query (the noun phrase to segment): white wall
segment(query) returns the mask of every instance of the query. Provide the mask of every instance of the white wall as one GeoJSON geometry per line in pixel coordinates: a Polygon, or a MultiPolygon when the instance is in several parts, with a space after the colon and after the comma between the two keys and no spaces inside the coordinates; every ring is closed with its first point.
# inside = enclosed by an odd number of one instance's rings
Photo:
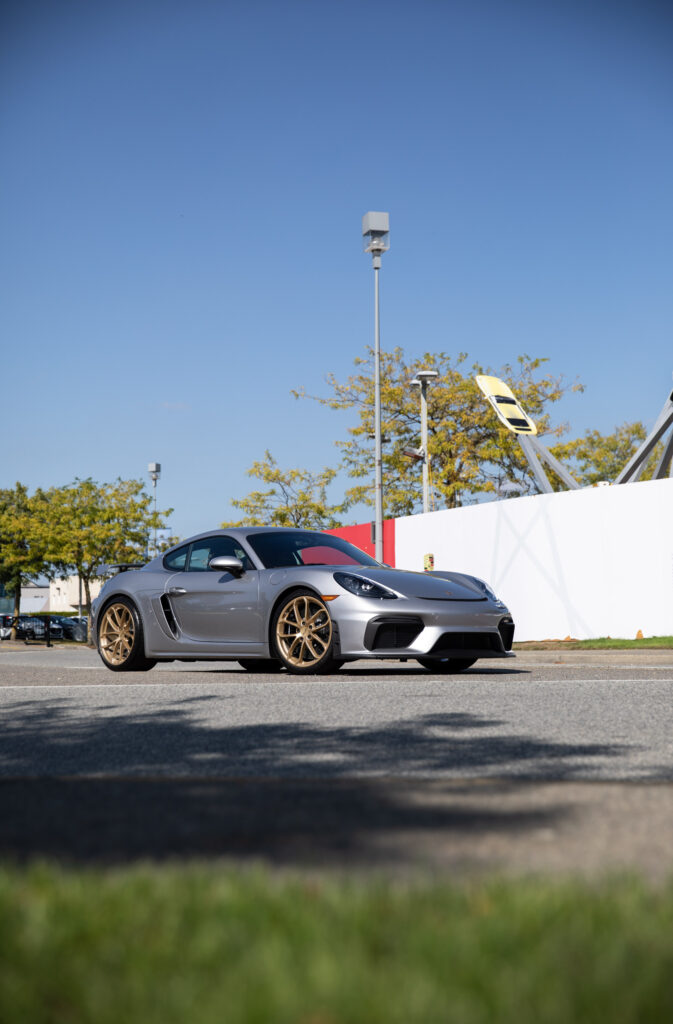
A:
{"type": "MultiPolygon", "coordinates": [[[[49,608],[53,613],[78,611],[79,602],[79,580],[77,576],[71,576],[65,579],[57,579],[51,582],[49,588],[49,608]]],[[[102,587],[102,580],[91,580],[90,591],[92,600],[97,597],[102,587]]],[[[84,585],[82,585],[82,605],[85,600],[85,592],[84,585]]]]}
{"type": "MultiPolygon", "coordinates": [[[[49,588],[33,584],[21,588],[20,603],[19,610],[20,614],[29,614],[47,611],[49,599],[49,588]]],[[[13,613],[13,601],[9,613],[13,613]]]]}
{"type": "Polygon", "coordinates": [[[646,635],[673,635],[673,478],[511,499],[397,519],[395,532],[396,566],[422,571],[424,553],[434,553],[436,568],[467,572],[485,579],[513,612],[517,640],[573,637],[581,639],[603,636],[634,638],[639,629],[646,635]]]}

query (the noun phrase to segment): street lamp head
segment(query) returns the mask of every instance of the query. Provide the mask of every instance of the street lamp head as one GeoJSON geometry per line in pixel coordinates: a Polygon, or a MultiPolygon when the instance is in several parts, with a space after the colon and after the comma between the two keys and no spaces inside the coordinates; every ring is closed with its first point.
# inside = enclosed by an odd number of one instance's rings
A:
{"type": "Polygon", "coordinates": [[[378,257],[389,248],[389,214],[385,212],[374,212],[370,211],[362,217],[362,233],[364,240],[364,251],[378,257]]]}
{"type": "Polygon", "coordinates": [[[417,380],[422,383],[427,383],[439,377],[439,372],[434,370],[418,370],[416,376],[417,380]]]}
{"type": "Polygon", "coordinates": [[[160,476],[161,472],[161,464],[153,462],[148,464],[148,472],[152,481],[156,483],[160,476]]]}

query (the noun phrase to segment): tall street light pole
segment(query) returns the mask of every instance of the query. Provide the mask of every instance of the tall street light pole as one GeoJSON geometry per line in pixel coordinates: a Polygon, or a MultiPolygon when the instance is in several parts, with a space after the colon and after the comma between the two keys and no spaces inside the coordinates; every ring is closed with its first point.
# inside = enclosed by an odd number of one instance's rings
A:
{"type": "Polygon", "coordinates": [[[384,212],[374,212],[370,211],[362,217],[362,234],[364,238],[364,251],[372,254],[372,261],[375,277],[374,306],[374,407],[375,430],[374,434],[375,444],[375,557],[378,562],[383,562],[383,511],[381,405],[379,287],[379,274],[382,253],[389,249],[389,214],[384,212]]]}
{"type": "Polygon", "coordinates": [[[438,371],[428,370],[419,370],[415,379],[411,381],[411,385],[420,389],[421,401],[421,437],[422,463],[423,509],[424,514],[429,511],[429,464],[427,410],[427,385],[429,381],[439,377],[438,371]]]}
{"type": "Polygon", "coordinates": [[[157,537],[156,514],[157,516],[157,482],[161,473],[161,464],[157,463],[148,463],[148,472],[153,483],[154,495],[154,514],[155,518],[154,535],[154,555],[156,556],[158,552],[157,537]]]}

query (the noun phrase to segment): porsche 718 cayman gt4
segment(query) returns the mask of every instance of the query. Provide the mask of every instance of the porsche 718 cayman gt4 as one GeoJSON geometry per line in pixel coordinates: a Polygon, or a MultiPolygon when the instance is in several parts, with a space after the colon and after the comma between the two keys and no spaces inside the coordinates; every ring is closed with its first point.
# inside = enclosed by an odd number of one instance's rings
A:
{"type": "Polygon", "coordinates": [[[107,581],[93,606],[93,631],[103,663],[113,671],[147,670],[160,661],[235,660],[246,670],[268,672],[285,668],[291,673],[306,674],[334,671],[347,661],[365,658],[414,659],[435,672],[463,671],[480,658],[509,657],[515,628],[509,611],[482,580],[456,572],[411,572],[384,566],[342,538],[312,530],[262,527],[216,530],[193,537],[139,567],[120,566],[121,571],[107,581]]]}

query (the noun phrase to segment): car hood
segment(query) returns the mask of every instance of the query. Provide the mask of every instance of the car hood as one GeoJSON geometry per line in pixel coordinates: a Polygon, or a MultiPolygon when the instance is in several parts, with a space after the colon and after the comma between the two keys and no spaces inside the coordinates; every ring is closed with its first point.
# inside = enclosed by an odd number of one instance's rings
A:
{"type": "Polygon", "coordinates": [[[345,567],[341,570],[373,581],[407,597],[439,601],[486,601],[487,597],[474,581],[461,574],[446,572],[439,576],[421,572],[417,572],[381,567],[345,567]]]}

